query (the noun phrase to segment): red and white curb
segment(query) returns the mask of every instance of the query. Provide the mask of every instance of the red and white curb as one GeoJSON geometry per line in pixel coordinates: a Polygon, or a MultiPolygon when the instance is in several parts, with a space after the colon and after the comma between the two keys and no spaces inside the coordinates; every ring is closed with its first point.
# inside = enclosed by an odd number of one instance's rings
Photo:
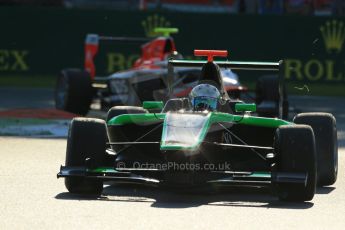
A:
{"type": "Polygon", "coordinates": [[[53,109],[15,109],[13,110],[0,111],[0,136],[19,136],[42,137],[67,137],[69,125],[72,118],[77,115],[53,109]]]}
{"type": "Polygon", "coordinates": [[[0,136],[21,136],[42,137],[67,137],[70,120],[48,120],[44,122],[40,119],[27,119],[24,118],[20,119],[0,119],[0,136]]]}

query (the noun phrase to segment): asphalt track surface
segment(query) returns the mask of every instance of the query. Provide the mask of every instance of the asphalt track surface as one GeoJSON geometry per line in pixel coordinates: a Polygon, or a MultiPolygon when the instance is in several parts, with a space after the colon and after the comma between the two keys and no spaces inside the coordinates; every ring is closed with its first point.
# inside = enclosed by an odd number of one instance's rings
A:
{"type": "MultiPolygon", "coordinates": [[[[298,109],[305,111],[319,111],[332,112],[337,119],[339,146],[339,170],[338,179],[334,186],[319,188],[312,202],[296,203],[279,202],[267,189],[247,189],[239,188],[213,193],[196,192],[190,193],[180,193],[164,190],[141,187],[111,185],[105,187],[101,197],[83,196],[74,195],[67,193],[62,179],[57,180],[56,175],[60,165],[64,163],[66,143],[66,139],[0,137],[0,229],[176,229],[329,229],[344,229],[345,223],[345,179],[344,175],[345,157],[345,98],[291,97],[292,104],[298,109]]],[[[52,105],[50,90],[41,90],[36,97],[37,91],[30,91],[23,104],[20,94],[23,92],[16,90],[16,96],[10,99],[4,104],[0,101],[0,109],[19,107],[26,107],[32,103],[34,107],[44,107],[52,105]],[[41,102],[33,102],[28,95],[39,98],[41,102]]],[[[4,90],[0,89],[0,99],[5,91],[11,95],[11,89],[4,90]]]]}

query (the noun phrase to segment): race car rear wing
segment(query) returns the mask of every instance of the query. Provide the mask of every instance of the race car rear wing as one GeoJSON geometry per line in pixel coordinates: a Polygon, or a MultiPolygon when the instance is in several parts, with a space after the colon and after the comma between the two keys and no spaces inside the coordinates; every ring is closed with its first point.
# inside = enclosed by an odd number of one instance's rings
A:
{"type": "Polygon", "coordinates": [[[89,72],[91,77],[94,78],[94,77],[96,73],[96,68],[94,63],[94,59],[99,49],[99,42],[102,41],[113,41],[122,42],[137,43],[141,43],[148,42],[152,40],[152,38],[127,37],[120,37],[104,36],[100,36],[97,34],[87,34],[85,41],[85,51],[84,49],[85,55],[84,66],[85,70],[89,72]]]}
{"type": "MultiPolygon", "coordinates": [[[[233,61],[213,61],[220,67],[233,69],[231,70],[252,70],[271,71],[279,71],[281,61],[277,62],[253,62],[233,61]]],[[[172,66],[179,67],[202,67],[205,63],[206,65],[207,61],[193,60],[194,61],[188,60],[176,60],[170,59],[169,62],[172,66]]]]}
{"type": "Polygon", "coordinates": [[[175,51],[175,44],[173,40],[170,36],[170,34],[179,32],[177,28],[154,28],[154,32],[158,36],[149,38],[143,37],[121,37],[105,36],[101,36],[97,34],[87,34],[85,41],[85,46],[84,50],[85,54],[84,65],[85,70],[89,72],[92,79],[95,77],[96,72],[96,68],[94,63],[94,59],[99,50],[99,45],[100,41],[116,42],[135,43],[145,43],[141,46],[142,54],[139,63],[136,63],[136,67],[141,64],[148,59],[153,59],[158,55],[159,57],[164,56],[165,53],[175,51]],[[168,46],[170,50],[166,50],[166,46],[168,46]],[[161,52],[157,54],[157,50],[161,50],[161,52]]]}
{"type": "MultiPolygon", "coordinates": [[[[283,67],[284,69],[283,61],[281,60],[277,62],[255,62],[233,61],[214,61],[214,63],[221,67],[225,68],[229,68],[233,70],[244,70],[265,71],[269,71],[278,72],[279,86],[279,118],[283,118],[283,96],[284,78],[283,74],[284,72],[283,67]]],[[[173,89],[172,87],[174,79],[174,67],[201,67],[205,65],[208,61],[193,60],[174,60],[172,57],[168,62],[168,80],[169,96],[173,95],[173,89]]],[[[219,55],[216,53],[219,51],[207,51],[201,52],[196,50],[195,54],[203,54],[198,56],[208,56],[208,60],[213,60],[213,56],[224,56],[223,54],[219,55]],[[209,57],[212,56],[212,58],[209,57]]]]}

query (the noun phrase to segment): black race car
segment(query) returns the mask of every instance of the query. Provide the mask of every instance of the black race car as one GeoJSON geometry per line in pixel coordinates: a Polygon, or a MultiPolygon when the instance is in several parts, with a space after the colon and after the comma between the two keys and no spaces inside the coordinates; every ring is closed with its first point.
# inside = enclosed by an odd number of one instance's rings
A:
{"type": "MultiPolygon", "coordinates": [[[[164,104],[160,101],[145,101],[143,107],[127,106],[115,106],[109,110],[107,122],[99,119],[85,118],[76,118],[71,121],[67,146],[66,165],[61,167],[58,177],[64,177],[66,187],[70,193],[89,194],[101,194],[104,181],[114,181],[118,183],[131,183],[162,187],[186,188],[241,185],[246,186],[271,186],[277,193],[279,199],[287,201],[305,201],[313,199],[317,185],[321,186],[334,184],[337,178],[338,156],[336,122],[332,114],[322,113],[308,113],[298,114],[291,123],[282,119],[283,102],[281,94],[279,102],[279,119],[253,116],[249,113],[256,111],[256,104],[247,104],[237,100],[233,100],[227,95],[219,69],[220,65],[234,69],[282,71],[282,62],[273,63],[251,62],[231,62],[227,61],[215,62],[209,57],[219,53],[214,51],[206,51],[210,61],[169,60],[169,72],[173,73],[173,66],[202,66],[202,73],[198,83],[218,88],[220,96],[217,100],[217,110],[199,110],[192,105],[196,98],[171,98],[164,104]]],[[[173,87],[169,87],[169,94],[173,95],[173,87]]],[[[283,80],[280,73],[278,79],[283,80]]],[[[175,78],[173,74],[168,78],[175,78]]]]}

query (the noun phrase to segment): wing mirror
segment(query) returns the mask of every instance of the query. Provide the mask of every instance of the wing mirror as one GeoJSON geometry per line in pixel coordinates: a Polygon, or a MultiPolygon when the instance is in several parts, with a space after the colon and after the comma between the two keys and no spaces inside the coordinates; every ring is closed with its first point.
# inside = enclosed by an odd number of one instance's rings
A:
{"type": "Polygon", "coordinates": [[[256,104],[254,103],[236,103],[235,106],[235,111],[238,112],[255,112],[256,110],[256,104]]]}

